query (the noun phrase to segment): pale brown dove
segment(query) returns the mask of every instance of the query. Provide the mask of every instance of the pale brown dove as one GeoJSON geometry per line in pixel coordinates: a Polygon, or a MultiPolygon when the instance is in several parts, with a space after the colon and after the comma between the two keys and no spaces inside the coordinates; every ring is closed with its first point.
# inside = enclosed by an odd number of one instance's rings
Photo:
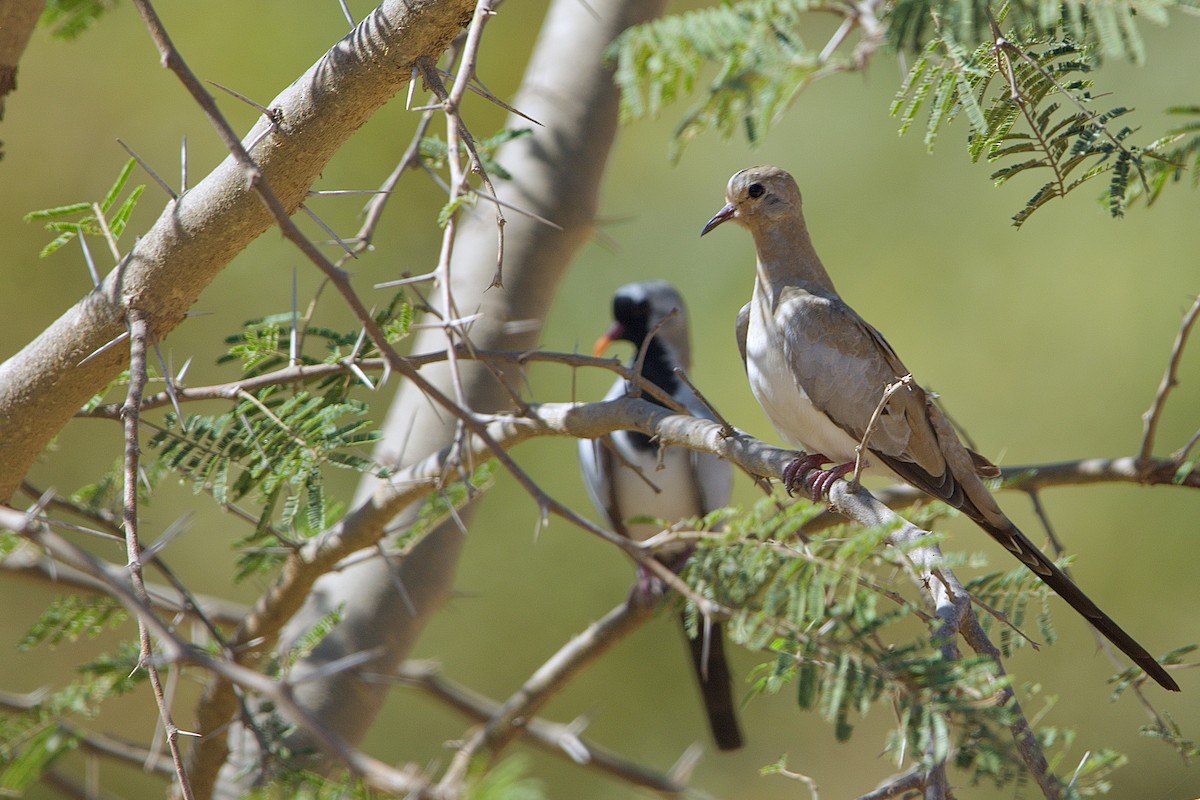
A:
{"type": "MultiPolygon", "coordinates": [[[[793,177],[781,168],[768,166],[745,169],[729,179],[725,205],[703,228],[702,235],[730,219],[752,233],[757,253],[756,281],[752,299],[738,316],[737,334],[752,391],[783,439],[809,453],[785,469],[784,480],[790,493],[802,483],[817,495],[826,494],[834,481],[853,470],[857,449],[888,385],[911,373],[882,336],[841,299],[813,246],[802,212],[801,194],[793,177]],[[831,461],[839,465],[828,471],[809,471],[831,461]]],[[[1102,611],[1006,517],[980,478],[999,475],[997,467],[963,445],[945,415],[915,381],[900,387],[887,403],[867,443],[869,465],[875,473],[895,477],[962,511],[1038,576],[1160,685],[1176,692],[1179,685],[1145,649],[1102,611]]]]}
{"type": "MultiPolygon", "coordinates": [[[[579,440],[579,455],[585,484],[594,503],[616,532],[640,542],[662,531],[663,525],[638,519],[650,518],[668,523],[703,515],[729,504],[732,486],[732,467],[720,458],[679,447],[660,449],[659,444],[638,431],[619,431],[598,440],[579,440]]],[[[613,298],[613,326],[596,342],[595,353],[599,356],[612,341],[625,340],[635,347],[632,366],[636,366],[640,349],[646,348],[640,374],[698,417],[711,418],[711,414],[674,370],[691,366],[688,326],[683,300],[676,289],[665,281],[645,281],[621,286],[613,298]]],[[[714,740],[720,750],[738,749],[742,742],[721,624],[714,624],[687,642],[714,740]]],[[[641,568],[632,602],[656,602],[666,589],[660,580],[641,568]]],[[[692,548],[685,547],[658,558],[677,571],[686,563],[692,548]]],[[[631,389],[627,382],[619,377],[605,399],[623,398],[631,389]]]]}

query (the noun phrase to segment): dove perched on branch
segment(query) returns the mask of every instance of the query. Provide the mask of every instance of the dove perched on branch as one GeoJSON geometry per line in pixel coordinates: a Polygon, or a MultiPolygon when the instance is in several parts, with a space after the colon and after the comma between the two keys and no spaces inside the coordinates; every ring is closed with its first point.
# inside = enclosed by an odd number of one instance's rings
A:
{"type": "MultiPolygon", "coordinates": [[[[729,503],[732,481],[731,466],[717,457],[678,447],[661,448],[644,434],[634,431],[619,431],[598,440],[579,440],[579,455],[585,483],[595,505],[616,532],[640,542],[662,531],[661,525],[640,521],[636,518],[661,519],[669,525],[678,520],[702,516],[729,503]]],[[[674,373],[676,367],[686,370],[690,365],[690,347],[686,314],[680,294],[665,281],[631,283],[618,289],[613,300],[614,324],[595,346],[597,356],[616,340],[630,341],[635,347],[633,367],[644,349],[640,375],[660,388],[697,417],[712,417],[690,388],[674,373]]],[[[689,639],[690,653],[714,739],[720,750],[733,750],[742,745],[720,624],[708,626],[696,639],[689,639]]],[[[641,568],[631,602],[656,602],[665,591],[661,581],[641,568]]],[[[681,569],[692,550],[684,545],[678,551],[658,556],[672,569],[681,569]]],[[[631,391],[625,379],[618,379],[605,399],[617,399],[631,391]]]]}
{"type": "Polygon", "coordinates": [[[752,391],[781,436],[808,453],[790,464],[782,476],[789,493],[802,485],[816,496],[827,495],[832,482],[854,470],[860,443],[867,441],[862,463],[876,473],[896,478],[961,511],[1040,578],[1162,687],[1178,692],[1178,684],[1146,650],[1107,615],[1006,517],[981,479],[999,475],[998,468],[962,444],[948,419],[920,386],[882,335],[841,299],[814,248],[803,216],[800,190],[792,176],[778,167],[766,166],[742,170],[729,179],[725,206],[703,227],[702,236],[730,220],[751,232],[758,256],[753,298],[738,316],[737,335],[752,391]],[[836,466],[826,471],[818,468],[832,461],[836,466]],[[894,392],[881,404],[886,388],[894,392]]]}

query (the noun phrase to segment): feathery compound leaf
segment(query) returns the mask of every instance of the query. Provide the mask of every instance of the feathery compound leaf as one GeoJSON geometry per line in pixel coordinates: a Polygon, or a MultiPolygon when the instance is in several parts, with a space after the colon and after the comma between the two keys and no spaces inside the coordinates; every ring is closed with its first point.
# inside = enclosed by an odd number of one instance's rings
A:
{"type": "Polygon", "coordinates": [[[102,596],[86,598],[75,595],[67,595],[56,598],[27,632],[18,645],[18,649],[27,650],[45,643],[55,647],[64,642],[73,642],[82,637],[93,638],[108,629],[118,627],[128,616],[118,600],[102,596]]]}
{"type": "MultiPolygon", "coordinates": [[[[975,777],[1006,785],[1022,778],[1010,731],[1014,716],[1009,708],[980,698],[995,698],[1008,679],[999,676],[997,663],[987,656],[947,658],[931,638],[936,621],[890,586],[910,557],[895,547],[883,546],[887,530],[858,530],[847,525],[802,538],[794,534],[814,509],[798,502],[779,512],[770,497],[747,513],[724,518],[729,531],[702,538],[681,575],[694,590],[734,611],[724,630],[730,640],[763,652],[765,658],[752,676],[754,692],[794,691],[798,707],[816,712],[829,723],[834,737],[843,741],[857,733],[858,721],[876,708],[895,721],[887,742],[897,764],[917,759],[928,766],[949,756],[975,777]],[[926,624],[913,626],[914,615],[926,624]]],[[[1001,612],[1022,620],[1033,586],[1032,603],[1044,602],[1046,588],[1027,570],[1008,576],[990,576],[973,587],[1001,612]]],[[[699,612],[689,603],[689,627],[699,628],[699,612]]],[[[946,556],[947,567],[958,562],[953,556],[946,556]]]]}
{"type": "MultiPolygon", "coordinates": [[[[93,212],[93,203],[85,202],[30,212],[23,217],[26,222],[38,220],[49,220],[45,228],[61,233],[40,251],[39,256],[46,257],[77,236],[85,235],[102,236],[103,229],[93,212]],[[80,217],[73,220],[68,217],[80,217]]],[[[143,184],[134,187],[114,215],[108,219],[108,213],[126,186],[136,162],[132,157],[125,164],[105,196],[98,204],[106,219],[108,227],[114,238],[119,238],[145,188],[143,184]]]]}
{"type": "Polygon", "coordinates": [[[676,131],[672,157],[676,159],[688,141],[704,131],[714,130],[727,140],[740,129],[752,145],[757,145],[773,123],[805,85],[822,72],[845,66],[849,59],[822,58],[806,46],[799,33],[802,14],[815,6],[811,0],[749,0],[667,17],[630,28],[615,41],[608,54],[617,60],[615,79],[622,90],[621,112],[623,120],[657,116],[665,106],[693,93],[703,71],[716,71],[700,102],[684,119],[676,131]]]}
{"type": "Polygon", "coordinates": [[[1019,227],[1039,208],[1103,174],[1109,177],[1109,208],[1113,216],[1123,215],[1133,183],[1146,184],[1146,164],[1152,157],[1128,143],[1133,129],[1112,124],[1131,110],[1121,105],[1106,111],[1093,111],[1092,82],[1087,76],[1095,60],[1096,45],[1079,45],[1057,33],[1022,36],[1012,31],[968,53],[955,42],[950,27],[938,26],[938,35],[915,63],[890,109],[901,118],[901,134],[909,130],[920,108],[928,112],[925,143],[931,149],[941,129],[960,113],[965,113],[972,127],[967,147],[973,162],[984,158],[993,163],[1015,158],[1020,160],[999,167],[990,175],[997,186],[1025,173],[1036,173],[1044,182],[1012,220],[1019,227]]]}
{"type": "Polygon", "coordinates": [[[1191,118],[1184,123],[1169,130],[1166,135],[1145,147],[1142,166],[1148,179],[1144,182],[1130,180],[1120,201],[1126,207],[1140,199],[1144,199],[1147,206],[1153,205],[1168,185],[1180,183],[1189,172],[1193,188],[1200,186],[1200,106],[1178,106],[1167,109],[1168,114],[1191,118]]]}
{"type": "Polygon", "coordinates": [[[39,24],[52,28],[52,36],[65,40],[74,39],[85,31],[105,13],[116,7],[116,0],[48,0],[39,24]]]}
{"type": "MultiPolygon", "coordinates": [[[[219,364],[241,361],[244,373],[248,376],[260,375],[288,366],[291,358],[292,325],[296,321],[292,313],[287,312],[267,316],[246,322],[241,332],[225,339],[228,351],[217,360],[219,364]]],[[[362,335],[361,331],[340,331],[313,325],[298,330],[296,337],[301,345],[296,355],[297,364],[307,365],[340,363],[352,355],[360,360],[379,356],[378,348],[362,335]],[[310,353],[314,346],[325,349],[319,356],[310,353]]],[[[413,308],[402,291],[394,295],[388,305],[374,315],[375,322],[383,329],[391,342],[399,341],[409,334],[414,318],[413,308]]],[[[349,376],[332,376],[316,384],[322,392],[330,391],[337,383],[343,386],[342,392],[358,379],[349,376]]]]}
{"type": "Polygon", "coordinates": [[[281,512],[283,526],[290,527],[302,506],[311,529],[319,530],[325,519],[327,507],[320,469],[336,460],[336,466],[366,470],[372,466],[368,459],[348,457],[345,451],[372,443],[379,437],[364,420],[342,421],[347,416],[360,417],[367,410],[361,402],[346,400],[335,401],[302,391],[288,397],[273,389],[266,389],[253,396],[243,396],[235,408],[218,416],[190,416],[182,430],[173,414],[167,414],[163,428],[149,443],[159,451],[159,459],[174,472],[191,480],[195,491],[211,491],[214,495],[234,502],[254,492],[265,507],[259,523],[263,531],[279,498],[287,496],[281,512]]]}

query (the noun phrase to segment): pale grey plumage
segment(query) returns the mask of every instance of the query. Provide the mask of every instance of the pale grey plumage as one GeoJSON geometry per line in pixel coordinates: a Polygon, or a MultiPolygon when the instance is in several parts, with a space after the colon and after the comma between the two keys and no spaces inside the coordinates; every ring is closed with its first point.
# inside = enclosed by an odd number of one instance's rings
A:
{"type": "MultiPolygon", "coordinates": [[[[731,219],[752,233],[758,257],[753,299],[739,314],[736,331],[752,390],[781,436],[812,454],[823,454],[826,461],[851,462],[887,386],[910,373],[885,339],[840,298],[811,241],[803,215],[800,191],[791,175],[776,167],[754,167],[735,174],[728,183],[725,205],[704,228],[702,234],[731,219]]],[[[875,472],[899,478],[961,510],[1043,580],[1162,686],[1178,691],[1178,685],[1155,659],[1102,611],[1005,516],[980,478],[998,475],[995,465],[963,446],[950,423],[931,398],[916,382],[907,383],[891,397],[868,442],[869,464],[875,472]]],[[[813,463],[806,460],[797,462],[802,473],[813,463]]],[[[827,480],[818,479],[817,486],[828,488],[827,480]]],[[[848,464],[844,464],[834,474],[844,474],[848,464]]]]}

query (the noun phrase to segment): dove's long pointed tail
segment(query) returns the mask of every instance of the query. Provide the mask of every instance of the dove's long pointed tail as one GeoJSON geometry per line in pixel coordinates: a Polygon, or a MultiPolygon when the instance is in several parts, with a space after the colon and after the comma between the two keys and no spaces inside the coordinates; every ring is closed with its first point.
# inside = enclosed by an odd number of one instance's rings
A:
{"type": "Polygon", "coordinates": [[[732,678],[724,651],[722,626],[713,624],[706,635],[704,630],[694,639],[688,638],[689,650],[714,740],[721,751],[739,749],[743,745],[732,688],[732,678]]]}
{"type": "Polygon", "coordinates": [[[1028,539],[1016,526],[1006,519],[1004,524],[997,524],[986,519],[975,509],[964,507],[963,511],[991,536],[1031,570],[1095,628],[1161,686],[1172,691],[1180,691],[1179,685],[1149,652],[1104,612],[1059,568],[1028,539]]]}

